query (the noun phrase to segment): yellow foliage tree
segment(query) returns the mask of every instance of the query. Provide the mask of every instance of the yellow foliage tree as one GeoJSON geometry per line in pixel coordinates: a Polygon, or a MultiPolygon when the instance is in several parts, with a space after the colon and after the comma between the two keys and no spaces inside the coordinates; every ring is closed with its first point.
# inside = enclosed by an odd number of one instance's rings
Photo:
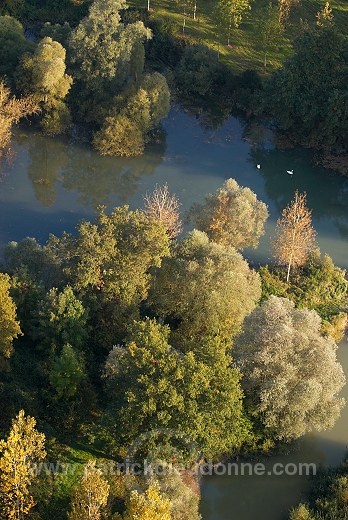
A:
{"type": "Polygon", "coordinates": [[[72,507],[71,511],[68,515],[69,520],[99,520],[107,503],[110,489],[109,485],[103,476],[101,470],[96,467],[96,461],[94,460],[87,463],[84,469],[84,473],[82,478],[75,490],[72,502],[72,507]]]}
{"type": "Polygon", "coordinates": [[[171,520],[171,503],[169,499],[162,496],[160,490],[158,483],[154,483],[149,486],[145,493],[140,493],[137,491],[132,491],[127,504],[127,510],[124,516],[124,520],[171,520]]]}
{"type": "Polygon", "coordinates": [[[332,26],[334,23],[334,16],[329,2],[326,2],[322,9],[318,12],[316,16],[317,20],[316,22],[317,26],[321,27],[325,27],[332,26]]]}
{"type": "Polygon", "coordinates": [[[287,282],[289,281],[290,271],[293,266],[297,267],[301,266],[305,263],[309,256],[317,248],[315,240],[316,233],[312,225],[311,212],[306,206],[306,194],[300,194],[296,191],[294,200],[282,211],[282,218],[278,219],[276,231],[276,238],[272,244],[274,255],[280,265],[287,265],[287,282]]]}
{"type": "Polygon", "coordinates": [[[0,440],[0,508],[1,512],[0,516],[9,520],[21,520],[26,517],[34,506],[35,502],[30,492],[30,487],[35,476],[35,464],[37,464],[45,458],[46,454],[44,447],[45,441],[45,436],[36,430],[36,422],[35,418],[29,416],[25,417],[25,413],[22,409],[13,421],[11,430],[6,441],[0,440]]]}
{"type": "Polygon", "coordinates": [[[6,358],[9,358],[13,350],[12,344],[13,340],[22,334],[19,323],[16,319],[16,307],[9,293],[10,287],[10,279],[8,275],[0,273],[0,355],[2,355],[6,358]]]}

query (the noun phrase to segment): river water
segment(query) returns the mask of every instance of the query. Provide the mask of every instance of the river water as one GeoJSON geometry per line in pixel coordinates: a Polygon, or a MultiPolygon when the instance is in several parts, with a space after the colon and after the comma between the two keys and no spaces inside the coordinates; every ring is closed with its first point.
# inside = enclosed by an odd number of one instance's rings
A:
{"type": "MultiPolygon", "coordinates": [[[[256,262],[266,262],[270,260],[269,240],[281,211],[292,198],[295,190],[307,191],[309,207],[313,209],[313,222],[318,234],[318,242],[322,251],[331,255],[336,264],[348,269],[348,179],[312,165],[310,152],[296,149],[285,151],[274,150],[268,131],[257,126],[246,127],[237,119],[231,118],[219,128],[212,129],[190,114],[174,109],[164,123],[165,137],[149,148],[143,157],[130,159],[104,158],[94,153],[87,144],[46,138],[29,130],[18,130],[13,143],[14,160],[0,179],[0,244],[30,236],[36,237],[41,242],[47,239],[49,233],[60,234],[63,230],[72,231],[79,219],[92,218],[98,205],[103,204],[110,208],[122,204],[140,208],[143,195],[157,184],[168,183],[169,189],[180,198],[184,211],[221,185],[229,177],[235,178],[239,184],[252,188],[260,198],[268,204],[270,214],[265,235],[256,251],[245,251],[246,257],[256,262]],[[287,170],[294,170],[293,176],[287,175],[287,170]]],[[[298,476],[212,476],[204,479],[202,485],[202,514],[204,520],[286,520],[289,507],[297,503],[307,488],[306,478],[298,476]]],[[[344,456],[348,442],[348,406],[333,430],[305,437],[290,454],[278,456],[264,462],[270,467],[276,462],[313,462],[317,464],[338,464],[344,456]]],[[[339,357],[348,375],[348,344],[343,342],[339,350],[339,357]]]]}

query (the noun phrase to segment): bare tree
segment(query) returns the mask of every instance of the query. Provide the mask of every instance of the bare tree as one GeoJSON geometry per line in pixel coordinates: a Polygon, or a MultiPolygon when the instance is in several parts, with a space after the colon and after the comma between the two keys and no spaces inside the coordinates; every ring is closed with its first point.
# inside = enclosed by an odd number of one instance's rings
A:
{"type": "Polygon", "coordinates": [[[162,187],[156,184],[154,192],[150,194],[147,193],[144,198],[145,206],[145,213],[148,217],[162,221],[170,238],[174,238],[180,234],[182,230],[182,222],[180,218],[180,208],[181,204],[175,194],[170,194],[167,183],[162,187]]]}
{"type": "Polygon", "coordinates": [[[281,265],[287,266],[287,283],[289,280],[291,268],[303,265],[306,261],[311,253],[317,248],[315,238],[316,232],[312,226],[311,210],[306,207],[306,193],[300,194],[296,191],[294,200],[282,211],[282,217],[278,219],[276,230],[276,237],[272,244],[273,248],[273,255],[281,265]]]}

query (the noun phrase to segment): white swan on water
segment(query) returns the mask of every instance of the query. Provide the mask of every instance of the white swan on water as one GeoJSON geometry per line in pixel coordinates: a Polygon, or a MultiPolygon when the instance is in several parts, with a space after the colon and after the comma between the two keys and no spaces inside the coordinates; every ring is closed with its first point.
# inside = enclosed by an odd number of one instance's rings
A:
{"type": "Polygon", "coordinates": [[[261,170],[259,169],[261,169],[261,165],[259,164],[257,164],[257,169],[261,170]]]}
{"type": "Polygon", "coordinates": [[[293,175],[294,171],[292,170],[287,170],[287,172],[289,175],[293,175]]]}

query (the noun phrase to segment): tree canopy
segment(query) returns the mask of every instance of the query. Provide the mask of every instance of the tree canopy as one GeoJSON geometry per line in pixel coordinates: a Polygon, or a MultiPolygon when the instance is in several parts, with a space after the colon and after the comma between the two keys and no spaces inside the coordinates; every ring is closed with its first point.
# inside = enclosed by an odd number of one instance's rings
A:
{"type": "Polygon", "coordinates": [[[300,437],[310,431],[331,428],[338,417],[345,401],[337,396],[345,383],[344,371],[336,358],[337,346],[333,339],[323,337],[321,333],[321,320],[317,312],[304,309],[296,309],[293,302],[286,299],[272,296],[246,318],[243,332],[235,342],[234,351],[238,366],[243,374],[243,387],[247,395],[253,402],[255,413],[269,433],[279,439],[290,440],[300,437]]]}

